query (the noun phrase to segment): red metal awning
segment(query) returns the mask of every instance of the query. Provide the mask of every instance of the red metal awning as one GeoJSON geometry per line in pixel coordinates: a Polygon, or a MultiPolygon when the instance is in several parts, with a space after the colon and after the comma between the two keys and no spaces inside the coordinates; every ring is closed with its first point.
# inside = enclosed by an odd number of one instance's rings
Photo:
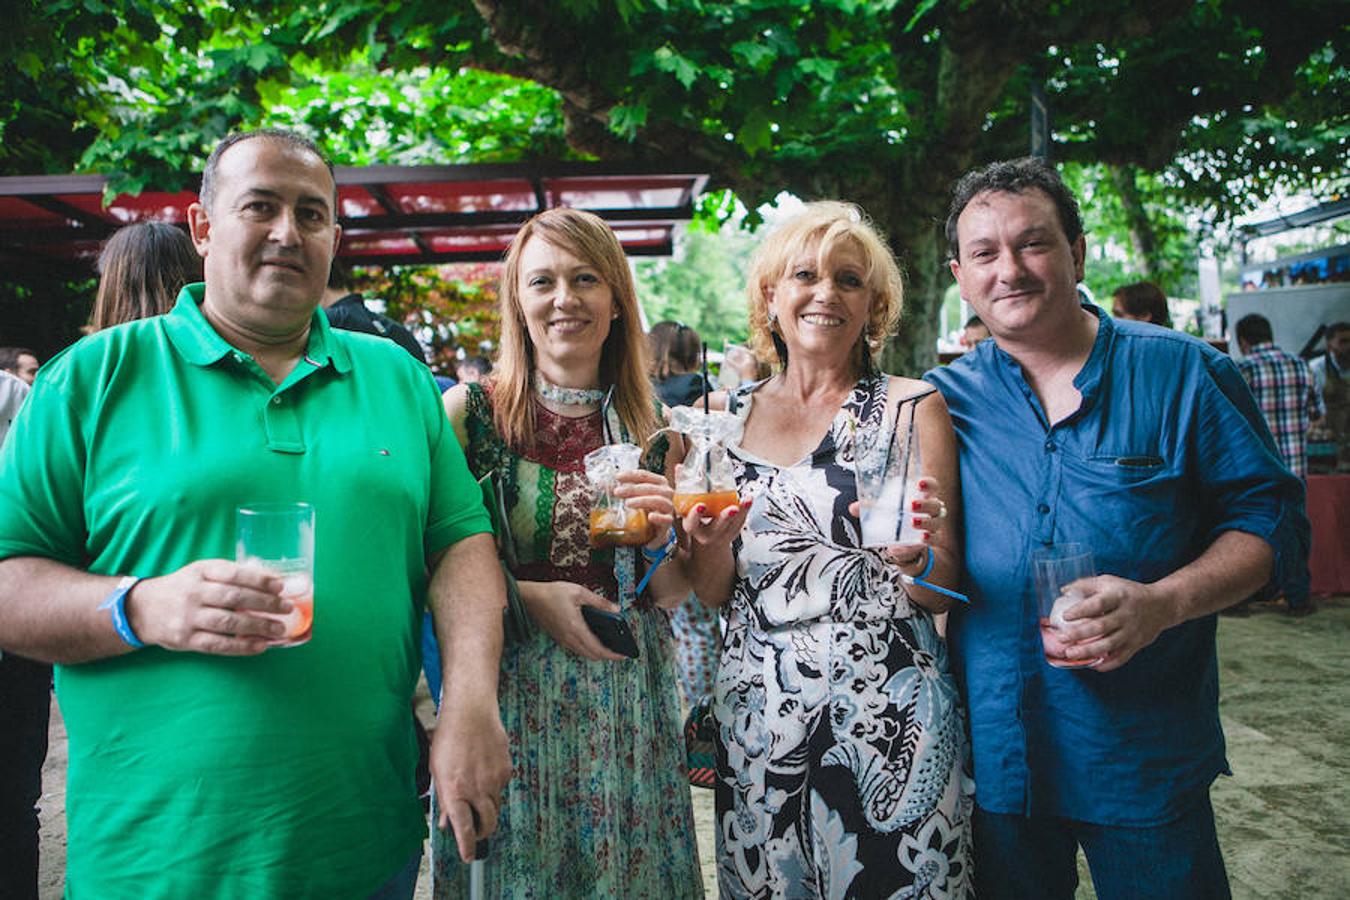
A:
{"type": "MultiPolygon", "coordinates": [[[[338,167],[339,219],[344,231],[339,257],[356,265],[432,264],[498,260],[521,222],[543,209],[565,206],[593,211],[611,224],[629,256],[671,254],[674,226],[693,217],[693,204],[707,183],[707,174],[679,172],[676,168],[626,168],[590,163],[447,166],[338,167]]],[[[141,221],[158,221],[186,227],[186,209],[196,198],[195,193],[146,191],[136,196],[122,195],[103,206],[104,176],[0,176],[0,267],[82,263],[92,266],[102,242],[120,226],[141,221]]]]}

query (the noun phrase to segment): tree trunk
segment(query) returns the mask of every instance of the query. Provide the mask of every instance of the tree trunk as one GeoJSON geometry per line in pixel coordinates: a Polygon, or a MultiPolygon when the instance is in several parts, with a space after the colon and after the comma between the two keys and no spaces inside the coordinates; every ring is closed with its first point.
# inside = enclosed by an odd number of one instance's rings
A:
{"type": "Polygon", "coordinates": [[[1111,164],[1106,167],[1111,180],[1121,200],[1135,257],[1140,266],[1142,276],[1146,279],[1154,280],[1160,270],[1155,232],[1148,218],[1136,180],[1135,168],[1127,165],[1111,164]]]}
{"type": "Polygon", "coordinates": [[[888,236],[905,278],[904,308],[898,331],[882,355],[882,367],[886,372],[916,378],[937,364],[937,342],[941,325],[940,309],[950,280],[944,227],[952,185],[970,164],[972,152],[969,146],[958,146],[953,139],[945,153],[919,154],[891,170],[884,196],[877,197],[869,209],[877,213],[876,224],[888,236]]]}
{"type": "Polygon", "coordinates": [[[933,223],[933,217],[910,214],[894,223],[890,231],[891,242],[897,253],[905,278],[905,288],[903,313],[898,331],[883,353],[882,367],[885,372],[916,378],[937,364],[937,342],[940,323],[940,308],[949,281],[943,266],[945,255],[942,249],[940,229],[933,223]]]}

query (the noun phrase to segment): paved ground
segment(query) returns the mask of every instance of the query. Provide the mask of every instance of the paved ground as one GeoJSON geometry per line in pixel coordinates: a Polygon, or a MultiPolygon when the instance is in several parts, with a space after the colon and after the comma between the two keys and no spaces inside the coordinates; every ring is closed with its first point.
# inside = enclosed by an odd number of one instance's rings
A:
{"type": "Polygon", "coordinates": [[[1259,608],[1248,618],[1220,618],[1221,707],[1234,777],[1219,779],[1213,792],[1219,835],[1237,898],[1350,898],[1350,760],[1350,596],[1328,601],[1312,616],[1294,620],[1269,608],[1259,608]]]}
{"type": "MultiPolygon", "coordinates": [[[[1236,900],[1252,898],[1335,900],[1350,897],[1350,760],[1350,596],[1324,602],[1318,614],[1302,619],[1287,618],[1277,608],[1258,606],[1248,618],[1221,617],[1219,632],[1223,718],[1234,777],[1220,779],[1213,792],[1219,832],[1236,900]]],[[[44,770],[42,900],[60,898],[64,866],[65,732],[58,713],[53,716],[50,754],[44,770]]],[[[712,792],[692,790],[707,896],[716,897],[712,850],[712,792]]],[[[1093,897],[1085,872],[1079,898],[1093,897]]],[[[419,900],[429,897],[425,876],[418,889],[419,900]]]]}

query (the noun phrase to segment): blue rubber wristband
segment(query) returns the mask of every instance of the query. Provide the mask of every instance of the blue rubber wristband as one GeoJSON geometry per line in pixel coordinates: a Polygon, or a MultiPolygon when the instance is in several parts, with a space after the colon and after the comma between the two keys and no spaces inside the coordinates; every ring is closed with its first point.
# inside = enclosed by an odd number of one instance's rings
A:
{"type": "Polygon", "coordinates": [[[135,633],[130,624],[125,611],[125,601],[128,594],[142,578],[135,576],[123,576],[113,591],[97,608],[101,610],[109,610],[114,630],[123,641],[134,649],[140,649],[147,646],[135,633]]]}
{"type": "Polygon", "coordinates": [[[644,545],[641,549],[643,557],[646,561],[655,563],[667,557],[677,540],[675,528],[672,526],[669,532],[668,538],[661,548],[654,551],[644,545]]]}
{"type": "Polygon", "coordinates": [[[926,565],[922,572],[915,576],[913,580],[918,581],[927,577],[931,572],[935,565],[935,555],[931,546],[926,548],[927,554],[927,560],[926,565]]]}
{"type": "Polygon", "coordinates": [[[935,555],[931,547],[927,547],[927,563],[923,571],[917,576],[902,575],[902,579],[905,583],[918,585],[927,589],[958,600],[964,603],[969,603],[969,598],[963,594],[931,583],[925,580],[935,566],[935,555]]]}
{"type": "Polygon", "coordinates": [[[672,527],[667,541],[658,551],[650,551],[645,545],[641,548],[644,559],[648,561],[649,567],[634,591],[634,596],[640,596],[645,589],[651,578],[657,569],[667,558],[677,543],[677,536],[674,528],[672,527]]]}

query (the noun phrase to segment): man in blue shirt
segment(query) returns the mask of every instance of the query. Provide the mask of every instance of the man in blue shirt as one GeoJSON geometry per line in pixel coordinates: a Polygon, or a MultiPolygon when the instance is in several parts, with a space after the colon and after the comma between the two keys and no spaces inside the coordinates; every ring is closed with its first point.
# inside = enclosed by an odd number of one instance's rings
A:
{"type": "Polygon", "coordinates": [[[974,171],[959,182],[946,226],[957,284],[995,338],[926,377],[943,391],[958,435],[965,509],[966,585],[971,603],[952,616],[950,635],[956,669],[969,703],[977,796],[975,829],[979,897],[1072,898],[1076,883],[1076,847],[1083,846],[1099,897],[1226,898],[1229,889],[1208,799],[1209,784],[1227,769],[1219,717],[1214,613],[1305,566],[1308,538],[1301,483],[1286,470],[1236,366],[1200,341],[1152,325],[1115,321],[1077,296],[1086,246],[1076,203],[1051,166],[1029,158],[974,171]],[[1033,550],[1070,542],[1089,545],[1099,574],[1075,585],[1086,598],[1066,613],[1069,659],[1099,662],[1091,668],[1053,668],[1045,662],[1029,563],[1033,550]]]}

